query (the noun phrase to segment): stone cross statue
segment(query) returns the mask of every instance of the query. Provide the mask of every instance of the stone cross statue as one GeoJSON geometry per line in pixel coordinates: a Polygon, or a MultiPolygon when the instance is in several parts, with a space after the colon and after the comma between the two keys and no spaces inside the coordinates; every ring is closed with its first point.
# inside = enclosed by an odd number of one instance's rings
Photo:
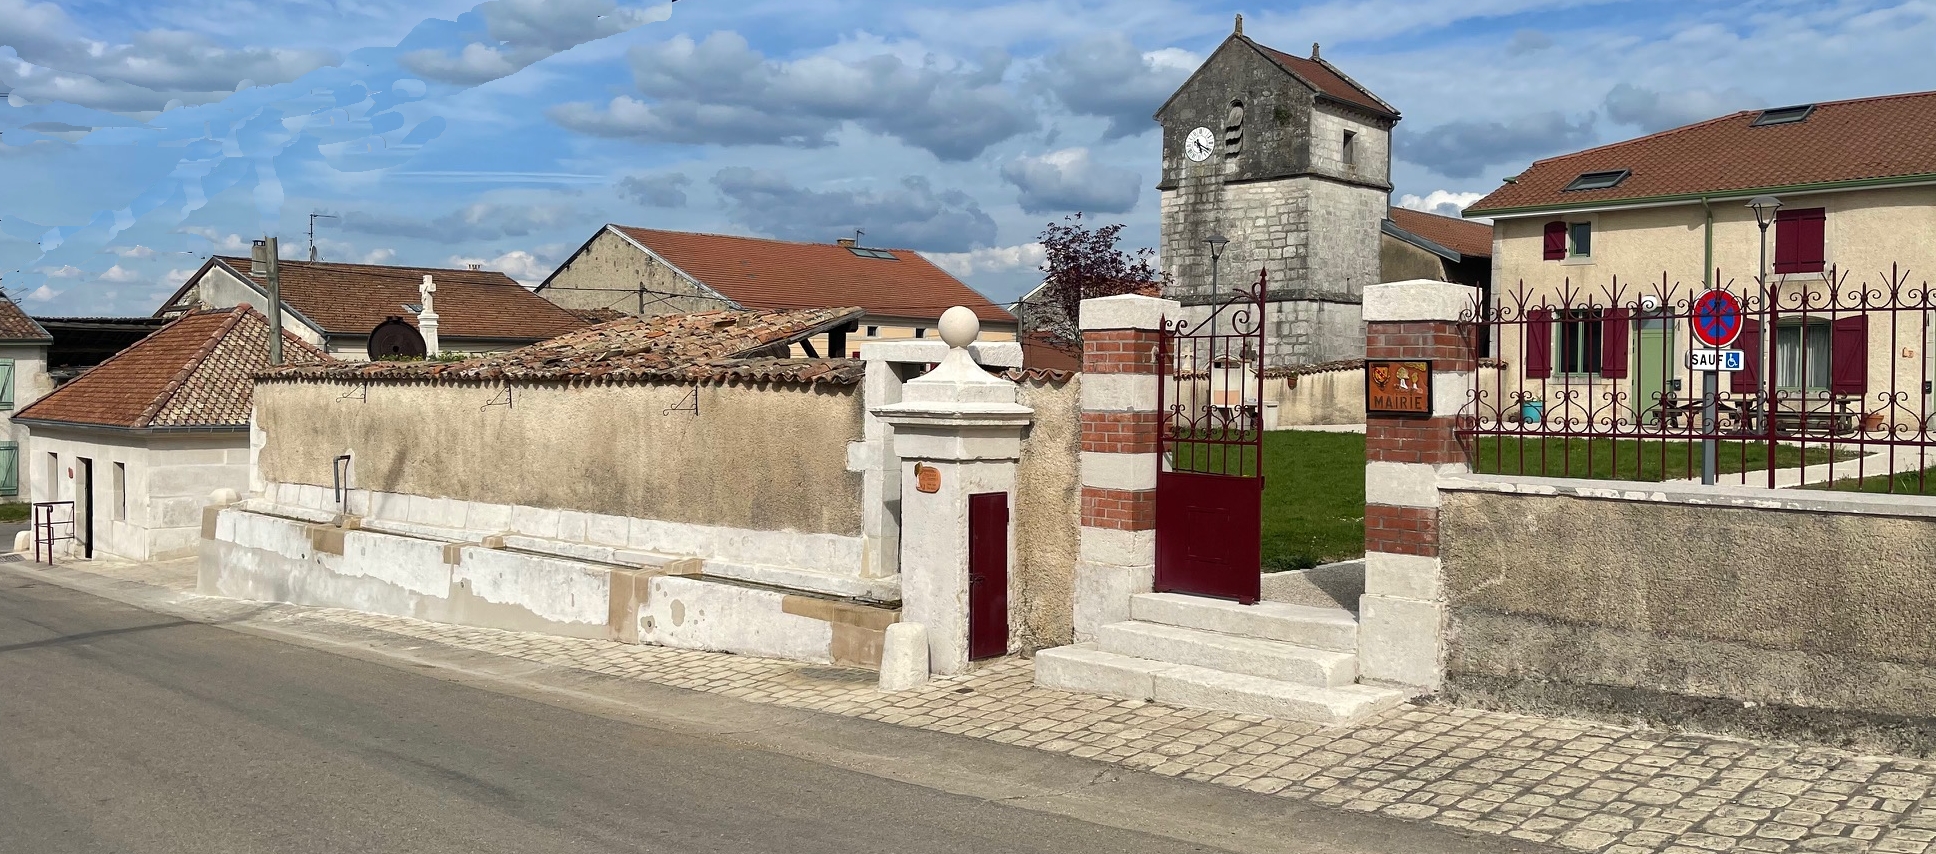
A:
{"type": "Polygon", "coordinates": [[[439,319],[434,309],[434,296],[436,289],[433,276],[425,274],[420,289],[421,310],[418,314],[418,330],[425,343],[427,357],[433,358],[441,352],[438,327],[439,319]]]}

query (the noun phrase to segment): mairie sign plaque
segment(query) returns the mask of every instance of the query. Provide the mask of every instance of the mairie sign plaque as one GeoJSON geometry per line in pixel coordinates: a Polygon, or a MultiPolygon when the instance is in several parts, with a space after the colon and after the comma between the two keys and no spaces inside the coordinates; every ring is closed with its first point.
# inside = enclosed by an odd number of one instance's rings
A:
{"type": "Polygon", "coordinates": [[[1432,363],[1425,360],[1366,360],[1366,399],[1368,415],[1408,417],[1430,417],[1432,413],[1432,363]]]}

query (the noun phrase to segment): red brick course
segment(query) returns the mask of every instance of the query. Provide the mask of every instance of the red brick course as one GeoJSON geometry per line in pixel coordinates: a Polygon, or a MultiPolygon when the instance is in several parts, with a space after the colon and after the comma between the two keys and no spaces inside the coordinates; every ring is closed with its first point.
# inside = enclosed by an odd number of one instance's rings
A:
{"type": "Polygon", "coordinates": [[[1426,419],[1368,418],[1367,423],[1366,444],[1368,461],[1438,464],[1466,461],[1466,453],[1454,432],[1459,416],[1443,416],[1426,419]]]}
{"type": "Polygon", "coordinates": [[[1080,417],[1081,429],[1081,450],[1088,452],[1150,454],[1156,453],[1161,419],[1157,412],[1083,412],[1080,417]]]}
{"type": "Polygon", "coordinates": [[[1157,352],[1160,333],[1154,330],[1098,330],[1083,332],[1083,372],[1091,373],[1157,374],[1157,352]]]}
{"type": "Polygon", "coordinates": [[[1477,368],[1477,351],[1457,324],[1439,321],[1406,323],[1378,322],[1368,323],[1367,358],[1375,360],[1394,359],[1419,360],[1434,360],[1434,371],[1469,371],[1477,368]]]}
{"type": "Polygon", "coordinates": [[[1155,529],[1156,516],[1156,494],[1154,490],[1134,491],[1083,486],[1081,497],[1081,522],[1082,526],[1134,531],[1155,529]]]}
{"type": "Polygon", "coordinates": [[[1383,505],[1367,505],[1365,519],[1366,530],[1365,545],[1367,551],[1435,557],[1439,554],[1438,509],[1387,506],[1383,505]]]}

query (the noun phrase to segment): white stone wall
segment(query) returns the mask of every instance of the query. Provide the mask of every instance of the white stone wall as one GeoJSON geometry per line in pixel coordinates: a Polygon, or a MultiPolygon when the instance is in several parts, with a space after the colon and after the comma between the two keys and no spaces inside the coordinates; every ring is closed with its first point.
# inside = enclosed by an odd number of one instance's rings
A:
{"type": "Polygon", "coordinates": [[[1312,115],[1310,158],[1313,171],[1366,182],[1389,183],[1390,131],[1364,120],[1361,115],[1320,101],[1312,115]],[[1348,165],[1343,162],[1343,137],[1346,132],[1354,133],[1354,164],[1348,165]]]}
{"type": "Polygon", "coordinates": [[[12,422],[12,415],[52,391],[55,386],[47,370],[47,346],[43,344],[27,345],[0,345],[0,357],[14,359],[13,408],[0,419],[0,440],[16,442],[19,448],[20,464],[18,480],[19,492],[14,496],[0,496],[0,500],[30,502],[32,494],[33,470],[29,465],[28,428],[24,425],[17,425],[12,422]]]}
{"type": "MultiPolygon", "coordinates": [[[[136,560],[165,560],[194,554],[200,538],[201,515],[211,493],[218,489],[246,490],[249,482],[248,441],[246,433],[169,436],[145,436],[41,427],[31,431],[22,460],[22,469],[31,469],[36,480],[32,501],[76,501],[76,514],[83,514],[82,459],[92,460],[94,554],[136,560]],[[124,492],[116,494],[116,464],[124,469],[124,492]]],[[[79,543],[63,544],[79,555],[79,543]]]]}

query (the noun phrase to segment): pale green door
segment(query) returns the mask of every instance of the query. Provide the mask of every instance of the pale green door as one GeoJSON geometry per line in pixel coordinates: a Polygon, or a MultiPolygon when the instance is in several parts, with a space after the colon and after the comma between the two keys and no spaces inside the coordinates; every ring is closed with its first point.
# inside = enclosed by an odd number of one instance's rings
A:
{"type": "Polygon", "coordinates": [[[1641,423],[1658,423],[1660,404],[1669,394],[1676,369],[1673,330],[1670,322],[1661,318],[1644,318],[1638,321],[1634,386],[1634,408],[1639,412],[1641,423]]]}

